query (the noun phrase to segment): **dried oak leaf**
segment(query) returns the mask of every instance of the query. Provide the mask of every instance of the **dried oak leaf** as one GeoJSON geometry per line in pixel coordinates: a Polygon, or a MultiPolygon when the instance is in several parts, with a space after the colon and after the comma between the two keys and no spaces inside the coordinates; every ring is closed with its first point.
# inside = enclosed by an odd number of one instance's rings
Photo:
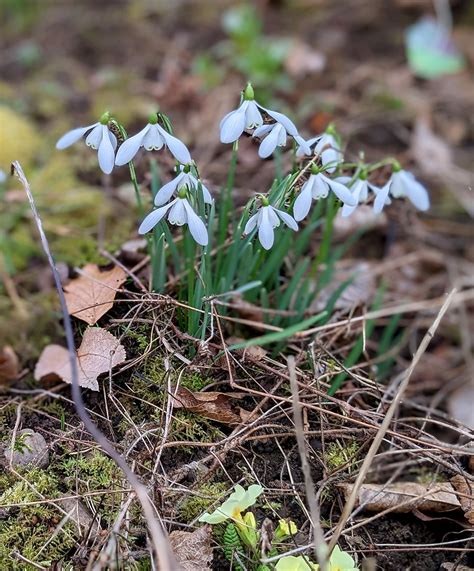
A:
{"type": "MultiPolygon", "coordinates": [[[[388,509],[396,513],[408,513],[417,510],[422,511],[443,512],[455,510],[461,507],[453,487],[450,483],[440,483],[429,487],[415,482],[397,482],[389,485],[363,484],[358,492],[357,505],[363,504],[367,511],[381,512],[388,509]]],[[[343,492],[346,499],[350,496],[353,488],[352,484],[343,483],[338,486],[343,492]]]]}
{"type": "Polygon", "coordinates": [[[18,377],[19,373],[19,360],[12,347],[5,345],[0,351],[0,385],[8,385],[18,377]]]}
{"type": "Polygon", "coordinates": [[[231,406],[232,399],[244,396],[244,393],[230,393],[208,392],[194,392],[180,385],[173,393],[173,405],[175,409],[184,409],[193,412],[211,420],[215,420],[224,424],[238,424],[243,421],[243,417],[236,413],[231,406]]]}
{"type": "Polygon", "coordinates": [[[97,265],[93,264],[87,264],[82,270],[80,276],[72,281],[64,287],[66,301],[69,314],[78,318],[84,321],[90,325],[95,325],[100,318],[108,311],[112,308],[116,294],[116,290],[125,282],[126,274],[120,267],[116,266],[112,269],[107,271],[101,271],[97,265]]]}
{"type": "Polygon", "coordinates": [[[460,473],[450,479],[451,483],[458,494],[458,497],[465,517],[470,524],[474,525],[474,486],[464,477],[460,473]]]}
{"type": "Polygon", "coordinates": [[[213,556],[211,544],[212,536],[211,525],[205,525],[193,532],[181,531],[173,531],[169,536],[169,541],[172,550],[182,571],[210,571],[210,565],[213,556]]]}
{"type": "MultiPolygon", "coordinates": [[[[80,346],[77,351],[78,384],[82,387],[97,391],[99,387],[97,379],[100,374],[107,372],[126,359],[126,353],[124,348],[116,337],[104,329],[94,327],[86,329],[80,346]]],[[[59,378],[68,383],[72,383],[72,376],[68,349],[58,345],[49,345],[43,351],[35,367],[34,378],[39,381],[54,378],[59,378]]]]}

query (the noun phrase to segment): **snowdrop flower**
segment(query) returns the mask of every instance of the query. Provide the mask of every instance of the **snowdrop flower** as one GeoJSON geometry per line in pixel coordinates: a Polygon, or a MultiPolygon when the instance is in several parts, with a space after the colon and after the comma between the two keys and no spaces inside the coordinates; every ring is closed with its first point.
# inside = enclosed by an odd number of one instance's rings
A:
{"type": "Polygon", "coordinates": [[[269,250],[273,246],[274,240],[274,229],[280,225],[280,219],[286,225],[294,231],[298,231],[298,226],[295,220],[288,214],[271,206],[267,198],[262,197],[261,202],[261,206],[258,210],[248,221],[244,229],[244,234],[248,235],[256,228],[258,228],[258,237],[261,244],[264,249],[269,250]]]}
{"type": "Polygon", "coordinates": [[[98,150],[98,159],[101,170],[106,174],[110,174],[113,169],[115,158],[115,150],[117,146],[117,140],[114,134],[109,130],[108,125],[111,115],[107,112],[102,115],[99,122],[87,126],[74,129],[68,132],[59,139],[56,144],[56,148],[59,150],[65,149],[75,143],[87,133],[86,144],[95,150],[98,150]]]}
{"type": "Polygon", "coordinates": [[[116,166],[121,166],[131,161],[142,146],[148,151],[155,150],[160,150],[164,145],[168,148],[177,161],[184,164],[191,162],[191,156],[186,146],[177,138],[173,136],[158,124],[158,115],[155,113],[149,117],[149,122],[140,132],[124,141],[119,148],[115,161],[116,166]]]}
{"type": "Polygon", "coordinates": [[[339,181],[331,179],[322,173],[316,165],[311,166],[311,173],[309,178],[303,185],[299,194],[294,203],[293,210],[293,214],[296,221],[299,221],[305,218],[309,212],[313,198],[315,200],[327,197],[330,190],[346,205],[353,206],[357,206],[357,201],[351,190],[339,181]]]}
{"type": "Polygon", "coordinates": [[[233,143],[240,137],[245,129],[250,129],[261,126],[263,121],[259,108],[263,109],[254,99],[254,92],[250,82],[243,92],[243,99],[240,105],[236,110],[232,111],[224,116],[220,123],[220,139],[222,143],[233,143]]]}
{"type": "Polygon", "coordinates": [[[287,141],[287,135],[292,136],[294,140],[298,143],[299,147],[305,149],[310,155],[310,149],[306,141],[299,135],[296,127],[292,121],[283,114],[275,111],[265,110],[277,123],[271,124],[266,124],[262,125],[255,130],[252,136],[261,138],[265,137],[260,145],[258,153],[261,158],[267,158],[274,152],[277,146],[285,146],[287,141]]]}
{"type": "Polygon", "coordinates": [[[311,154],[311,149],[314,145],[314,153],[320,157],[322,166],[330,173],[333,173],[336,169],[337,165],[344,159],[338,142],[335,136],[335,132],[334,128],[331,124],[323,134],[306,141],[306,146],[301,145],[297,150],[296,155],[300,157],[302,156],[311,154]],[[327,169],[325,165],[329,165],[327,169]]]}
{"type": "Polygon", "coordinates": [[[233,143],[240,137],[245,129],[256,129],[252,136],[257,137],[267,136],[262,142],[259,149],[259,157],[265,158],[271,155],[277,146],[285,146],[288,135],[292,136],[301,148],[305,149],[309,155],[310,150],[305,141],[298,133],[297,129],[293,122],[283,114],[263,107],[254,100],[254,91],[250,83],[249,83],[243,92],[243,101],[237,109],[229,113],[221,120],[220,127],[220,134],[221,142],[226,143],[233,143]],[[264,125],[261,110],[277,123],[264,125]]]}
{"type": "Polygon", "coordinates": [[[155,206],[159,206],[165,203],[182,188],[185,187],[198,193],[199,185],[201,185],[204,201],[207,204],[212,204],[213,200],[208,189],[191,171],[191,165],[189,164],[179,166],[179,174],[172,180],[160,188],[155,197],[154,202],[155,206]]]}
{"type": "MultiPolygon", "coordinates": [[[[355,205],[344,204],[341,213],[342,217],[347,217],[351,215],[359,204],[367,201],[369,192],[369,190],[373,191],[376,196],[381,189],[367,181],[367,172],[361,172],[358,177],[354,182],[350,190],[353,196],[356,201],[355,205]]],[[[336,181],[346,185],[352,180],[351,177],[343,176],[335,179],[336,181]]]]}
{"type": "Polygon", "coordinates": [[[202,246],[208,245],[208,233],[205,224],[194,211],[186,196],[186,189],[180,189],[176,198],[167,204],[158,208],[146,216],[142,222],[138,230],[139,234],[145,234],[154,228],[167,214],[169,224],[181,226],[187,224],[194,240],[202,246]]]}
{"type": "Polygon", "coordinates": [[[222,523],[228,519],[235,519],[243,521],[242,519],[241,512],[245,511],[254,504],[263,491],[262,486],[255,484],[251,485],[246,491],[242,486],[237,484],[234,488],[235,491],[231,494],[227,500],[211,514],[205,513],[199,519],[200,522],[204,522],[212,524],[222,523]]]}
{"type": "Polygon", "coordinates": [[[6,181],[7,177],[6,173],[0,168],[0,184],[4,183],[6,181]]]}
{"type": "Polygon", "coordinates": [[[390,195],[395,198],[407,197],[418,210],[425,211],[430,207],[430,202],[428,193],[425,187],[419,182],[415,178],[413,174],[407,171],[403,170],[399,164],[395,163],[393,167],[393,173],[389,180],[378,192],[374,202],[374,211],[377,213],[381,212],[390,195]]]}

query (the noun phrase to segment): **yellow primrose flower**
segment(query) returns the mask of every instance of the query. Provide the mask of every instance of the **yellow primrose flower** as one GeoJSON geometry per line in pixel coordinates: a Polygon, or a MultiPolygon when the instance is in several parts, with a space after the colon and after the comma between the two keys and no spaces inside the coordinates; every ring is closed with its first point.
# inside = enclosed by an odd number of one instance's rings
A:
{"type": "Polygon", "coordinates": [[[293,521],[284,519],[280,519],[277,527],[274,534],[274,540],[279,541],[283,539],[296,534],[297,532],[297,526],[293,521]]]}
{"type": "MultiPolygon", "coordinates": [[[[353,558],[346,552],[341,550],[339,546],[336,545],[333,550],[329,559],[329,571],[359,571],[358,566],[357,568],[353,558]]],[[[315,569],[318,570],[321,566],[316,565],[315,569]]]]}
{"type": "Polygon", "coordinates": [[[262,486],[256,484],[252,485],[246,490],[241,486],[237,484],[234,489],[235,490],[226,501],[211,514],[205,513],[199,519],[199,521],[211,524],[217,524],[227,520],[227,519],[242,520],[241,512],[243,512],[251,506],[255,504],[256,500],[263,491],[262,486]]]}

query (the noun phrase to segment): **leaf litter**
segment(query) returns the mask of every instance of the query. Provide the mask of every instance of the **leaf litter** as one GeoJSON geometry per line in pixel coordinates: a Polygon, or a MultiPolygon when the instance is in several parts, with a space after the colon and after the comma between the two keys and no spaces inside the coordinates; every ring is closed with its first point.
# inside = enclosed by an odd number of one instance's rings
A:
{"type": "MultiPolygon", "coordinates": [[[[125,349],[118,339],[104,329],[90,326],[85,332],[80,346],[77,351],[77,360],[78,382],[81,387],[99,391],[98,377],[102,374],[110,371],[116,366],[126,361],[126,354],[125,349]]],[[[69,352],[65,347],[53,344],[45,347],[36,365],[34,372],[34,377],[36,381],[45,380],[60,379],[67,383],[72,384],[72,375],[69,352]]]]}

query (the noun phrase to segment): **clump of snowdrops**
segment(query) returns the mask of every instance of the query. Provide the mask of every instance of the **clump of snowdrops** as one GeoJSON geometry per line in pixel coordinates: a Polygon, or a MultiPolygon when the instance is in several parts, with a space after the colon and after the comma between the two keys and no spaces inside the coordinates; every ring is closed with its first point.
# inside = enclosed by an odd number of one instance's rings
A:
{"type": "MultiPolygon", "coordinates": [[[[395,199],[406,198],[421,211],[429,209],[429,196],[423,185],[394,159],[388,158],[373,164],[361,159],[354,163],[344,162],[342,141],[333,125],[317,136],[305,139],[291,119],[281,112],[264,107],[256,101],[253,87],[249,84],[241,93],[239,105],[223,117],[220,123],[220,141],[233,146],[227,183],[219,192],[203,182],[204,178],[186,145],[174,135],[169,118],[161,112],[153,113],[139,132],[128,137],[124,127],[107,111],[97,123],[68,131],[57,143],[57,149],[65,149],[85,136],[86,145],[97,151],[99,166],[108,175],[116,168],[128,165],[142,219],[137,232],[147,236],[151,262],[151,286],[154,291],[165,291],[170,274],[179,275],[177,296],[195,311],[182,312],[181,319],[190,334],[205,339],[213,319],[213,303],[219,300],[221,312],[227,311],[224,300],[244,295],[247,301],[260,304],[264,313],[271,308],[268,319],[273,325],[290,327],[303,321],[317,293],[330,281],[332,269],[345,248],[331,248],[333,222],[339,208],[343,217],[351,216],[360,204],[371,203],[378,214],[395,199]],[[232,194],[238,161],[239,138],[250,135],[258,144],[258,155],[263,160],[273,157],[276,165],[274,182],[269,189],[260,189],[240,211],[235,208],[232,194]],[[142,150],[148,152],[166,149],[176,160],[175,171],[169,180],[162,182],[155,159],[150,162],[153,207],[147,214],[133,162],[142,150]],[[384,185],[378,186],[370,182],[376,170],[389,168],[393,171],[384,185]],[[293,156],[291,173],[281,173],[281,153],[288,147],[293,156]],[[308,252],[312,236],[322,226],[320,251],[308,252]],[[173,226],[183,226],[182,235],[172,230],[173,226]]],[[[329,305],[323,313],[304,325],[324,321],[331,314],[329,305]]]]}

